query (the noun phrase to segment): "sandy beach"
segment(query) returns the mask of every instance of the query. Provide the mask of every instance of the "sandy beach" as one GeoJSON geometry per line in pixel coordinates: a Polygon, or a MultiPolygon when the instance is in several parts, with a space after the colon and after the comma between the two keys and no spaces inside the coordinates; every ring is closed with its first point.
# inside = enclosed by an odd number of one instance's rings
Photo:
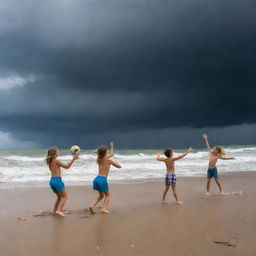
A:
{"type": "Polygon", "coordinates": [[[202,177],[178,177],[177,189],[185,205],[177,206],[172,195],[167,198],[169,203],[165,205],[160,203],[161,194],[163,189],[163,180],[147,181],[142,183],[110,184],[111,194],[110,208],[111,214],[100,214],[91,215],[85,209],[97,195],[90,186],[67,187],[69,197],[66,206],[67,215],[65,218],[50,216],[49,212],[56,197],[48,188],[32,188],[0,189],[0,227],[1,231],[0,238],[1,256],[58,255],[62,256],[71,255],[77,256],[84,255],[120,256],[131,255],[143,256],[148,255],[175,255],[180,256],[187,255],[237,255],[242,256],[256,255],[255,233],[256,223],[256,192],[255,188],[256,172],[244,172],[222,175],[221,179],[225,192],[242,191],[242,195],[218,195],[216,184],[212,182],[212,196],[205,196],[205,185],[206,179],[202,177]],[[42,216],[36,216],[42,212],[47,212],[42,216]]]}

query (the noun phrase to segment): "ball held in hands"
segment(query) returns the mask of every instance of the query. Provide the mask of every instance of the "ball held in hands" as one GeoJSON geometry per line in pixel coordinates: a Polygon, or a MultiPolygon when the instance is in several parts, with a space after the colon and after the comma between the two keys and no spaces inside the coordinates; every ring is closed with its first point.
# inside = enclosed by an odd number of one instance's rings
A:
{"type": "Polygon", "coordinates": [[[73,146],[72,146],[70,150],[71,150],[72,155],[79,155],[81,150],[79,146],[75,145],[73,146]]]}

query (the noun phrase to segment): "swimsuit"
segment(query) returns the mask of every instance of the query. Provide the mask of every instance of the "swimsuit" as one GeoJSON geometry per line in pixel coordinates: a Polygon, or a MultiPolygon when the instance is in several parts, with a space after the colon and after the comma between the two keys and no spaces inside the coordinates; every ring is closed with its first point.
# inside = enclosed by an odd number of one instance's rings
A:
{"type": "Polygon", "coordinates": [[[165,185],[168,186],[175,186],[176,184],[176,174],[172,172],[170,173],[166,173],[165,181],[165,185]]]}
{"type": "Polygon", "coordinates": [[[53,191],[54,192],[56,193],[60,191],[65,189],[65,186],[63,182],[62,183],[62,178],[60,177],[51,177],[50,182],[49,181],[50,186],[53,191]]]}
{"type": "Polygon", "coordinates": [[[218,179],[218,172],[216,167],[214,168],[209,168],[207,172],[207,178],[210,179],[213,177],[216,179],[218,179]]]}
{"type": "Polygon", "coordinates": [[[101,192],[108,192],[109,188],[108,189],[107,177],[102,176],[98,176],[94,179],[93,184],[93,189],[98,191],[101,192]]]}

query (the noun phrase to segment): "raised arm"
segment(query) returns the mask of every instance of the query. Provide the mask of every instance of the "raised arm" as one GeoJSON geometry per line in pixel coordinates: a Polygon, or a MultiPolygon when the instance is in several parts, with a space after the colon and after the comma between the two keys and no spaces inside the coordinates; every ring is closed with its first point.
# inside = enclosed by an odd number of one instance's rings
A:
{"type": "Polygon", "coordinates": [[[209,152],[211,152],[211,150],[208,140],[208,135],[207,134],[203,134],[203,137],[205,140],[206,145],[209,152]]]}
{"type": "Polygon", "coordinates": [[[107,156],[109,158],[113,157],[114,155],[114,143],[112,142],[110,142],[110,151],[107,156]]]}
{"type": "Polygon", "coordinates": [[[220,156],[219,159],[224,160],[235,160],[235,158],[231,157],[232,158],[228,158],[226,157],[220,156]]]}
{"type": "Polygon", "coordinates": [[[158,152],[157,155],[156,160],[160,161],[164,161],[166,159],[161,157],[160,158],[161,152],[158,152]]]}
{"type": "Polygon", "coordinates": [[[109,163],[117,168],[121,168],[121,165],[118,163],[112,160],[109,160],[109,163]]]}
{"type": "Polygon", "coordinates": [[[192,152],[192,148],[191,147],[187,150],[188,151],[183,154],[177,157],[174,157],[173,160],[175,161],[180,159],[184,157],[189,153],[192,152]]]}
{"type": "Polygon", "coordinates": [[[65,164],[58,160],[56,160],[58,165],[61,167],[66,168],[64,169],[69,169],[73,163],[73,162],[79,158],[79,155],[74,155],[71,161],[66,164],[65,164]]]}

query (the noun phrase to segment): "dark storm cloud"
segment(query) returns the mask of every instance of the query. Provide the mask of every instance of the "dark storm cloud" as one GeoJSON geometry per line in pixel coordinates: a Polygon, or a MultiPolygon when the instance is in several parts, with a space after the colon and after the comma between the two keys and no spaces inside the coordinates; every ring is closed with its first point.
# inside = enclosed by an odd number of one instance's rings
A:
{"type": "MultiPolygon", "coordinates": [[[[254,1],[215,1],[200,0],[192,1],[123,1],[80,1],[51,1],[22,3],[15,1],[10,1],[0,7],[1,20],[0,31],[1,50],[0,55],[0,79],[14,74],[25,79],[32,74],[36,79],[8,90],[1,90],[0,83],[1,117],[0,130],[9,131],[19,139],[32,139],[43,145],[56,142],[62,145],[89,138],[110,138],[117,134],[123,145],[135,145],[139,140],[129,133],[145,133],[180,127],[188,127],[183,132],[192,128],[199,130],[203,127],[218,127],[256,123],[255,84],[256,52],[255,43],[256,7],[254,1]]],[[[141,139],[142,146],[147,138],[141,139]]],[[[230,142],[236,136],[231,134],[230,142]]]]}

